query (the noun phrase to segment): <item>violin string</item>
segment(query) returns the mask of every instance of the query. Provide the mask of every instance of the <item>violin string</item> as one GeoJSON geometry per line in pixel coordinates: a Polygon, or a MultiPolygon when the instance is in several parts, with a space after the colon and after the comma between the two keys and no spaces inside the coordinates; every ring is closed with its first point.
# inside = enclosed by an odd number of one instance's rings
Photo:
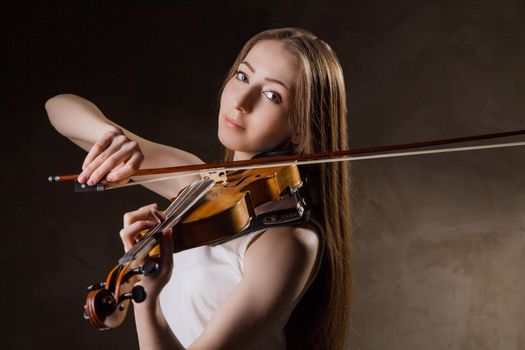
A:
{"type": "MultiPolygon", "coordinates": [[[[197,197],[201,197],[211,186],[211,184],[215,182],[211,180],[200,180],[192,183],[192,187],[185,198],[191,198],[186,202],[191,202],[195,201],[197,197]],[[197,192],[197,196],[193,195],[197,192]]],[[[183,213],[179,213],[176,215],[170,215],[170,217],[166,218],[166,222],[165,226],[169,227],[174,225],[169,220],[173,221],[173,217],[181,215],[183,213]]],[[[174,210],[180,211],[179,208],[185,208],[189,205],[186,204],[182,205],[183,201],[181,201],[178,206],[174,210]]]]}
{"type": "Polygon", "coordinates": [[[129,255],[135,256],[139,252],[144,249],[145,246],[149,244],[152,238],[161,228],[166,220],[177,212],[181,207],[181,203],[185,201],[194,189],[192,185],[183,191],[170,205],[166,211],[170,211],[166,215],[166,219],[160,223],[152,229],[140,240],[128,251],[129,255]]]}
{"type": "Polygon", "coordinates": [[[194,172],[190,171],[163,177],[141,181],[132,182],[124,184],[105,187],[104,190],[108,190],[132,186],[140,185],[182,177],[200,175],[201,173],[217,171],[233,171],[275,167],[290,165],[304,165],[328,163],[338,162],[386,158],[401,157],[419,155],[444,153],[465,151],[497,148],[501,148],[521,146],[525,146],[525,141],[515,142],[487,145],[467,146],[442,149],[425,150],[404,152],[396,152],[373,155],[351,156],[345,156],[328,159],[321,159],[297,161],[289,161],[251,165],[235,167],[210,169],[203,171],[194,172]]]}
{"type": "MultiPolygon", "coordinates": [[[[215,181],[207,179],[209,180],[202,180],[194,182],[186,192],[185,197],[179,203],[177,207],[182,209],[177,209],[177,215],[173,214],[171,218],[164,220],[162,229],[168,228],[172,227],[179,222],[183,215],[197,203],[211,188],[215,183],[215,181]]],[[[151,239],[144,243],[144,248],[141,248],[148,253],[159,241],[151,241],[151,239]]]]}
{"type": "Polygon", "coordinates": [[[166,219],[161,223],[151,230],[138,242],[130,249],[130,255],[135,256],[139,251],[143,250],[145,246],[149,244],[153,236],[160,230],[164,223],[182,208],[182,204],[195,190],[195,186],[191,186],[187,188],[172,202],[168,208],[169,212],[166,216],[166,219]]]}
{"type": "Polygon", "coordinates": [[[159,242],[156,239],[155,234],[160,230],[164,230],[165,228],[172,227],[178,222],[185,211],[184,208],[191,208],[195,202],[207,192],[214,182],[211,180],[205,181],[201,180],[194,183],[185,189],[174,201],[168,208],[170,213],[163,222],[156,226],[153,233],[153,230],[149,232],[127,252],[125,256],[130,256],[134,258],[145,250],[149,251],[159,242]]]}
{"type": "MultiPolygon", "coordinates": [[[[138,256],[148,252],[158,243],[157,233],[162,230],[163,225],[167,221],[165,220],[155,228],[155,230],[150,231],[129,250],[125,256],[130,257],[135,260],[138,256]]],[[[175,215],[181,206],[185,199],[185,198],[189,191],[183,194],[182,196],[177,197],[181,199],[178,202],[176,199],[171,215],[175,215]]]]}
{"type": "Polygon", "coordinates": [[[179,205],[180,201],[184,200],[184,196],[187,192],[188,191],[184,191],[181,195],[177,197],[177,199],[172,202],[165,211],[164,214],[165,218],[157,225],[148,232],[143,238],[140,242],[145,242],[145,240],[156,233],[162,226],[163,222],[173,215],[176,210],[177,210],[177,206],[179,205]]]}

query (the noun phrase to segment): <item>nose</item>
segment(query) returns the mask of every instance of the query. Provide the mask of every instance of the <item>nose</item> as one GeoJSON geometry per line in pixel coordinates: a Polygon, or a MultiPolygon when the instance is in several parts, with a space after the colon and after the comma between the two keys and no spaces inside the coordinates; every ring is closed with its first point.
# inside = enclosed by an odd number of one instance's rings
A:
{"type": "Polygon", "coordinates": [[[254,101],[253,97],[254,93],[251,89],[246,89],[246,90],[238,93],[233,99],[233,104],[235,108],[236,109],[243,113],[248,113],[252,110],[254,101]]]}

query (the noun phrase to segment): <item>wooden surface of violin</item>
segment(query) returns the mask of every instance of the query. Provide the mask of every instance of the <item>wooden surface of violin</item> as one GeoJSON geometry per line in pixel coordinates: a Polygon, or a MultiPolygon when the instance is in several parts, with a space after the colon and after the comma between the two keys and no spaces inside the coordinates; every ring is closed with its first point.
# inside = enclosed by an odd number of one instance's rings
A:
{"type": "Polygon", "coordinates": [[[227,176],[227,182],[217,183],[209,192],[203,201],[185,218],[174,229],[174,252],[180,251],[204,244],[216,243],[230,238],[238,234],[248,226],[255,215],[255,208],[267,202],[279,200],[287,189],[294,189],[301,185],[302,180],[297,166],[285,166],[233,172],[227,176]]]}

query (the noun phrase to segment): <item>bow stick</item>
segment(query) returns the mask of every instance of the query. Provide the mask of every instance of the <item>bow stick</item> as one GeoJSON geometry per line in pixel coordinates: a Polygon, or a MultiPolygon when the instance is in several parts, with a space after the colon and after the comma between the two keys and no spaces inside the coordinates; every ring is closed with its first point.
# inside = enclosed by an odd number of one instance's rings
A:
{"type": "MultiPolygon", "coordinates": [[[[317,164],[335,162],[408,156],[428,154],[446,153],[472,150],[525,146],[525,141],[446,148],[405,151],[408,150],[436,146],[516,136],[525,134],[525,130],[469,136],[402,144],[352,149],[347,150],[323,152],[318,153],[289,155],[227,162],[219,162],[193,165],[159,168],[139,169],[132,176],[138,176],[164,174],[173,174],[168,176],[116,185],[107,185],[99,184],[92,186],[81,184],[81,191],[92,190],[100,191],[145,184],[179,177],[200,175],[204,173],[210,173],[243,170],[277,166],[317,164]],[[404,150],[403,152],[394,152],[404,150]]],[[[79,174],[48,176],[48,182],[54,182],[75,181],[79,174]]]]}

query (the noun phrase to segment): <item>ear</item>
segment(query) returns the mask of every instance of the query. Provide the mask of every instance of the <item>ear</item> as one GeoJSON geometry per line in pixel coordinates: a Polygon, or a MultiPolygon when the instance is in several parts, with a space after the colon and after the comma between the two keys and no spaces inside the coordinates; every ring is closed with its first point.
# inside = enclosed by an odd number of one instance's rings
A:
{"type": "Polygon", "coordinates": [[[300,134],[294,130],[292,131],[292,135],[290,139],[291,143],[295,144],[296,146],[299,143],[300,139],[300,134]]]}

